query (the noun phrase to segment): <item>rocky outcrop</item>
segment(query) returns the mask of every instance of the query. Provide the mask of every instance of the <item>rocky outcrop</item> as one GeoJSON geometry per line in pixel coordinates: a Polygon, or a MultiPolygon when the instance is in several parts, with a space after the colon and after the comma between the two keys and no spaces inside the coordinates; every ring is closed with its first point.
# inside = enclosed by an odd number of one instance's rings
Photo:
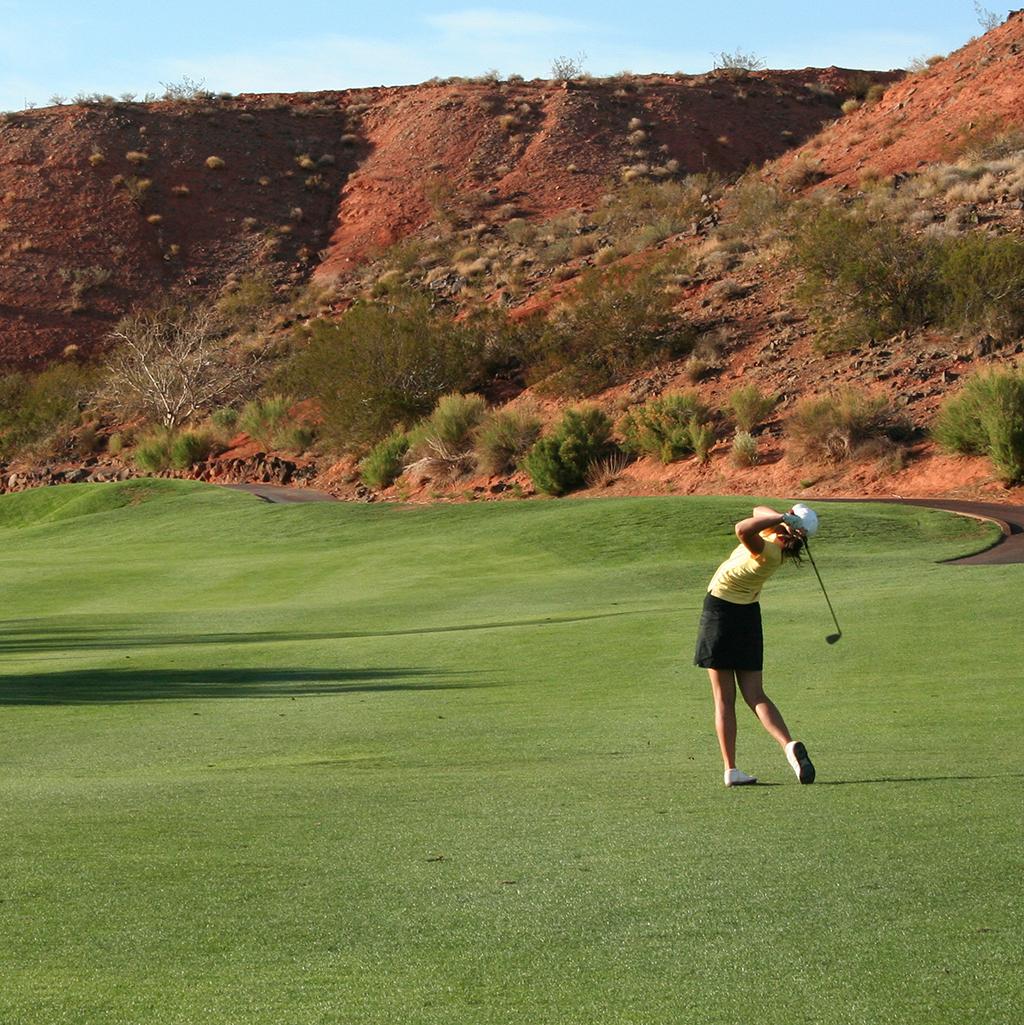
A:
{"type": "Polygon", "coordinates": [[[187,470],[171,470],[149,473],[124,464],[91,460],[80,464],[32,467],[0,464],[0,493],[18,492],[38,487],[64,484],[101,483],[144,477],[190,479],[214,483],[261,483],[285,486],[310,486],[318,476],[317,465],[310,461],[295,461],[278,455],[259,452],[245,458],[213,459],[197,464],[187,470]]]}

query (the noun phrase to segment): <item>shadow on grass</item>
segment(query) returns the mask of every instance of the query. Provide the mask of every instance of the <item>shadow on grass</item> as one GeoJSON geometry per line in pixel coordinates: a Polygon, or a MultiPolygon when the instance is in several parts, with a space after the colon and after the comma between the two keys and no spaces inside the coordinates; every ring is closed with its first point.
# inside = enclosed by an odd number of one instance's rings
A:
{"type": "Polygon", "coordinates": [[[16,655],[57,651],[138,649],[163,646],[263,644],[439,634],[539,626],[557,626],[632,615],[654,611],[676,611],[646,609],[584,615],[571,617],[549,617],[444,626],[387,630],[361,630],[320,632],[280,631],[250,631],[195,633],[186,632],[146,633],[145,622],[126,618],[108,620],[102,628],[75,625],[73,619],[31,619],[0,622],[0,654],[16,655]]]}
{"type": "Polygon", "coordinates": [[[376,669],[300,669],[251,668],[179,669],[87,669],[0,677],[0,705],[64,705],[206,698],[265,698],[336,695],[356,693],[466,689],[486,684],[442,680],[436,671],[412,668],[376,669]]]}
{"type": "Polygon", "coordinates": [[[819,786],[888,784],[905,783],[919,783],[957,781],[967,781],[1013,779],[1024,779],[1024,773],[1004,773],[1002,774],[976,775],[953,775],[922,777],[885,777],[866,779],[832,780],[818,780],[812,785],[819,786]]]}

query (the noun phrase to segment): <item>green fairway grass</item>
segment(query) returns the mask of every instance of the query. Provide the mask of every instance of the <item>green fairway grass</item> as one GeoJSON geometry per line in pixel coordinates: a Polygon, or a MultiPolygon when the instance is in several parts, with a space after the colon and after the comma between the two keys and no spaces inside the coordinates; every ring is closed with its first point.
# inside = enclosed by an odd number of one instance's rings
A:
{"type": "Polygon", "coordinates": [[[927,509],[864,504],[824,506],[814,554],[844,631],[839,645],[824,644],[833,624],[810,566],[782,569],[765,589],[766,687],[817,763],[818,783],[803,788],[747,709],[740,709],[739,765],[769,785],[724,789],[706,674],[690,664],[705,582],[735,542],[731,528],[754,501],[718,498],[511,502],[420,507],[332,504],[270,505],[247,495],[184,482],[137,481],[45,489],[0,499],[0,1022],[4,1025],[696,1025],[1013,1023],[1021,1011],[1022,618],[1024,567],[948,566],[936,562],[988,546],[994,527],[927,509]]]}

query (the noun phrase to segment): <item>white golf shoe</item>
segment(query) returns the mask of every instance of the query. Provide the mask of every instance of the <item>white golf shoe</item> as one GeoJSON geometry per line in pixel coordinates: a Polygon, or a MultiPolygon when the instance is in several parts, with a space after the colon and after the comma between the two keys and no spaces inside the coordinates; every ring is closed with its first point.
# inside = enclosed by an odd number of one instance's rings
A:
{"type": "Polygon", "coordinates": [[[736,768],[724,770],[724,784],[728,787],[750,785],[757,783],[757,777],[751,776],[736,768]]]}
{"type": "Polygon", "coordinates": [[[801,784],[809,784],[814,782],[815,776],[815,769],[802,742],[792,740],[785,748],[786,757],[801,784]]]}

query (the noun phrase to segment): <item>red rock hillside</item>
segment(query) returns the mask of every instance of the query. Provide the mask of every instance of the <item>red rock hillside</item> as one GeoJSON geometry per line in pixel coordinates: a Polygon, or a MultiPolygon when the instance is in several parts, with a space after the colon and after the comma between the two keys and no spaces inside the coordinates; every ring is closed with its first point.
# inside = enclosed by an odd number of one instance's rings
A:
{"type": "Polygon", "coordinates": [[[350,92],[232,97],[179,102],[74,105],[5,115],[0,123],[0,366],[39,366],[74,343],[89,353],[124,312],[182,291],[201,297],[243,274],[261,273],[281,283],[343,276],[368,255],[437,217],[445,194],[476,192],[488,201],[515,204],[526,215],[543,215],[594,202],[629,165],[667,166],[679,174],[709,169],[730,172],[773,158],[810,138],[837,114],[835,87],[841,97],[852,72],[830,69],[574,82],[464,82],[350,92]]]}
{"type": "Polygon", "coordinates": [[[928,163],[955,159],[973,144],[984,143],[1009,127],[1024,125],[1024,11],[1016,11],[1003,24],[937,62],[890,87],[879,102],[865,106],[842,119],[779,163],[778,170],[784,174],[796,161],[805,162],[812,171],[838,185],[856,185],[862,180],[915,170],[928,163]]]}

